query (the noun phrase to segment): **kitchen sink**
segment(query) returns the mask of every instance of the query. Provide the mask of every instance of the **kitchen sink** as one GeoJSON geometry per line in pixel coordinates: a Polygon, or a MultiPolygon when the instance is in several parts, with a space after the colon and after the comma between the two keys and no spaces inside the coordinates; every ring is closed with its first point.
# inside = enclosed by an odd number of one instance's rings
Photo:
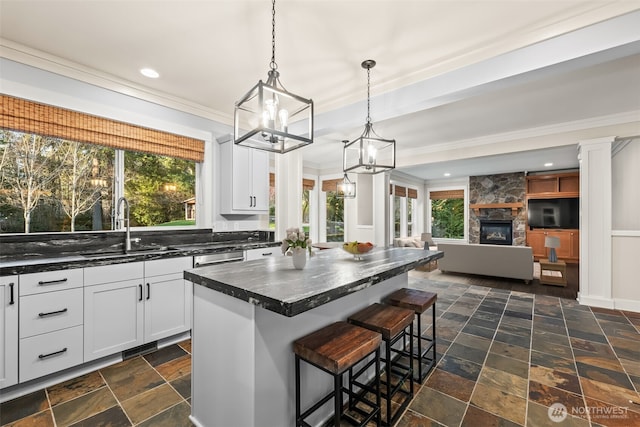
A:
{"type": "Polygon", "coordinates": [[[80,255],[86,258],[109,258],[131,256],[137,255],[152,254],[176,251],[180,249],[169,246],[158,246],[156,247],[150,247],[130,250],[125,253],[121,250],[114,251],[104,250],[89,251],[85,252],[81,252],[80,255]]]}

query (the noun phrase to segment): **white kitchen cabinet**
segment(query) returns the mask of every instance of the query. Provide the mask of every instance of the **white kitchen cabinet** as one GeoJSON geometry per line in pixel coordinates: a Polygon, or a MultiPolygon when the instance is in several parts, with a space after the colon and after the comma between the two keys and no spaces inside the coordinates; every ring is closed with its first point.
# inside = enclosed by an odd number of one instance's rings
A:
{"type": "Polygon", "coordinates": [[[143,344],[143,334],[144,296],[143,277],[134,280],[122,281],[91,286],[84,289],[84,304],[85,308],[84,329],[84,356],[85,362],[135,347],[143,344]]]}
{"type": "Polygon", "coordinates": [[[71,269],[20,275],[19,345],[19,381],[24,382],[81,364],[83,360],[83,269],[71,269]]]}
{"type": "Polygon", "coordinates": [[[191,328],[192,292],[192,284],[182,278],[184,270],[192,268],[193,257],[181,257],[133,263],[86,268],[84,296],[85,312],[85,361],[92,360],[187,331],[191,328]],[[104,282],[107,278],[117,278],[118,282],[98,283],[100,276],[104,282]],[[128,270],[127,276],[122,274],[122,267],[128,270]]]}
{"type": "Polygon", "coordinates": [[[193,257],[184,257],[150,261],[145,262],[145,278],[144,337],[145,343],[168,337],[191,329],[192,291],[192,283],[183,279],[183,271],[193,267],[193,257]]]}
{"type": "Polygon", "coordinates": [[[267,214],[269,207],[269,157],[268,152],[236,145],[231,141],[220,144],[221,160],[220,166],[221,178],[220,194],[221,198],[221,214],[267,214]]]}
{"type": "Polygon", "coordinates": [[[143,330],[144,310],[144,262],[129,263],[85,268],[84,309],[84,358],[85,362],[126,350],[143,344],[144,340],[143,330]]]}
{"type": "Polygon", "coordinates": [[[262,259],[266,257],[274,256],[278,256],[282,255],[280,247],[276,247],[260,248],[254,249],[250,249],[245,251],[245,261],[248,261],[258,259],[262,259]]]}
{"type": "Polygon", "coordinates": [[[16,384],[18,380],[18,291],[19,277],[17,276],[6,276],[0,277],[0,389],[6,387],[16,384]]]}

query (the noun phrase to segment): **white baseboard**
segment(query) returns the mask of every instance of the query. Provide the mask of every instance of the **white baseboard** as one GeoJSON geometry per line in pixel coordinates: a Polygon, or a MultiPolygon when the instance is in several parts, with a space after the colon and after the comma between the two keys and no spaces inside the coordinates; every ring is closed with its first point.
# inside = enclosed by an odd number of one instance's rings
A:
{"type": "Polygon", "coordinates": [[[594,296],[588,296],[582,295],[579,291],[578,295],[577,300],[580,304],[590,306],[602,308],[614,309],[614,301],[613,299],[594,296]]]}
{"type": "Polygon", "coordinates": [[[614,301],[614,305],[615,309],[628,311],[640,313],[640,301],[634,300],[615,298],[614,301]]]}

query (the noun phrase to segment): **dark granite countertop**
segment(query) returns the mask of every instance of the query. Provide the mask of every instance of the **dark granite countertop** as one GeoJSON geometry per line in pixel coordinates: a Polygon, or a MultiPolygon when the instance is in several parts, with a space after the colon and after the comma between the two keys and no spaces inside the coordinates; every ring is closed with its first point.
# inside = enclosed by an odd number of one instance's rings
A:
{"type": "Polygon", "coordinates": [[[10,275],[88,267],[159,259],[176,257],[254,249],[259,248],[280,246],[281,242],[257,241],[225,241],[223,242],[190,243],[167,246],[159,246],[144,248],[126,253],[120,251],[114,252],[110,251],[85,253],[61,252],[57,255],[45,254],[22,254],[14,256],[4,253],[0,258],[0,276],[10,275]]]}
{"type": "Polygon", "coordinates": [[[377,248],[362,256],[362,260],[355,260],[353,256],[340,249],[332,249],[320,251],[307,262],[304,270],[294,270],[291,257],[274,257],[246,262],[239,269],[237,264],[224,264],[202,267],[185,271],[184,278],[195,283],[248,302],[285,316],[292,317],[309,310],[406,272],[418,266],[443,257],[443,252],[408,248],[377,248]]]}

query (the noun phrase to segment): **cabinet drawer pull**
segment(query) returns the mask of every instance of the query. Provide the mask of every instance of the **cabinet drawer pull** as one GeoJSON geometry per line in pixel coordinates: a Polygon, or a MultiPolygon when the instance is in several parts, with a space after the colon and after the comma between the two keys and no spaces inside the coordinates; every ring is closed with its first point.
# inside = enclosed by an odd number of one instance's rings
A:
{"type": "Polygon", "coordinates": [[[142,284],[139,284],[140,295],[139,300],[140,301],[144,300],[143,299],[143,289],[142,284]]]}
{"type": "Polygon", "coordinates": [[[253,200],[252,196],[249,196],[250,200],[250,207],[253,207],[253,200]]]}
{"type": "Polygon", "coordinates": [[[66,347],[61,350],[47,354],[41,354],[37,357],[40,359],[43,359],[61,354],[67,351],[67,349],[66,347]]]}
{"type": "Polygon", "coordinates": [[[271,256],[272,254],[272,252],[267,252],[269,253],[262,253],[262,256],[271,256]]]}
{"type": "Polygon", "coordinates": [[[10,291],[10,300],[9,305],[13,305],[15,303],[14,298],[14,283],[12,282],[13,283],[9,283],[10,291]]]}
{"type": "Polygon", "coordinates": [[[60,310],[44,313],[39,313],[38,316],[42,318],[43,317],[60,314],[65,313],[69,310],[66,308],[60,310]]]}
{"type": "Polygon", "coordinates": [[[146,283],[147,289],[147,298],[145,299],[149,300],[150,298],[150,284],[148,283],[146,283]]]}
{"type": "Polygon", "coordinates": [[[47,281],[39,281],[38,284],[41,285],[49,285],[54,284],[63,283],[67,281],[67,278],[63,278],[63,279],[47,281]]]}

